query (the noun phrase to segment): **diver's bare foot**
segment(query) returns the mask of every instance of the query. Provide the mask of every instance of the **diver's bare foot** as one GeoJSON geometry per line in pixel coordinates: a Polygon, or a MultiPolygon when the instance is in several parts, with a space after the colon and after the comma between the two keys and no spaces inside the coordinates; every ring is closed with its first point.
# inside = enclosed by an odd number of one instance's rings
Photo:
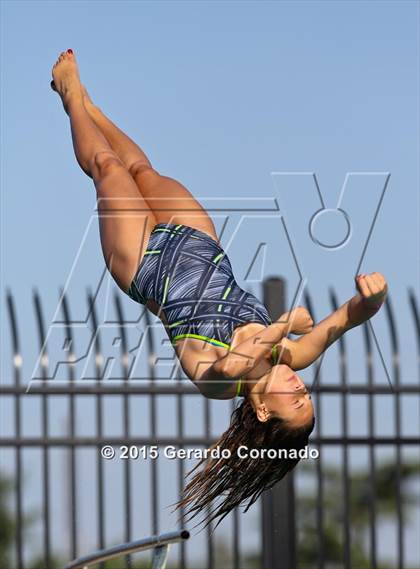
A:
{"type": "MultiPolygon", "coordinates": [[[[97,108],[90,97],[86,88],[83,84],[80,84],[81,91],[83,99],[84,104],[89,113],[90,111],[94,112],[97,108]]],[[[52,80],[50,84],[51,87],[53,91],[58,92],[58,91],[55,85],[54,80],[52,80]]]]}
{"type": "Polygon", "coordinates": [[[76,60],[72,50],[67,50],[67,52],[62,52],[59,57],[52,70],[53,81],[50,86],[60,95],[64,107],[67,113],[70,104],[72,100],[76,100],[83,101],[80,79],[76,60]]]}

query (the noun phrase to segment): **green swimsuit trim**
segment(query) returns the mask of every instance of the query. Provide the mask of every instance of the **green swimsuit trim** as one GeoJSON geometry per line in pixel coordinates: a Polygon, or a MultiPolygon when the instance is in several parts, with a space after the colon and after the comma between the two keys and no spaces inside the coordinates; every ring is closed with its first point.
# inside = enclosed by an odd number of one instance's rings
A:
{"type": "Polygon", "coordinates": [[[191,333],[186,333],[184,334],[180,334],[172,338],[172,344],[175,345],[176,341],[180,339],[188,338],[192,338],[199,339],[218,346],[223,347],[229,350],[230,349],[230,345],[216,339],[211,338],[197,334],[191,333]]]}
{"type": "MultiPolygon", "coordinates": [[[[175,345],[176,341],[180,339],[187,338],[192,338],[199,339],[230,350],[230,345],[215,339],[209,338],[205,336],[189,333],[191,334],[185,333],[187,334],[176,335],[172,340],[172,344],[175,345]]],[[[273,344],[271,351],[272,366],[278,364],[278,346],[273,344]]],[[[243,396],[242,389],[242,385],[243,379],[241,376],[236,383],[236,396],[243,396]]]]}

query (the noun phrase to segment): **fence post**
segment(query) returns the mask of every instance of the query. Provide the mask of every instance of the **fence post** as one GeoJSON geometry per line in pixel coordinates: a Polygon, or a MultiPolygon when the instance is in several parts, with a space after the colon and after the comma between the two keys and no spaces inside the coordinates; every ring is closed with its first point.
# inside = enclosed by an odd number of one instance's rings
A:
{"type": "MultiPolygon", "coordinates": [[[[294,483],[293,470],[287,474],[285,478],[271,489],[262,494],[262,523],[263,569],[294,569],[296,565],[295,554],[295,517],[294,512],[295,506],[294,483]]],[[[275,277],[265,279],[263,286],[264,303],[273,321],[286,311],[286,283],[284,279],[275,277]]]]}

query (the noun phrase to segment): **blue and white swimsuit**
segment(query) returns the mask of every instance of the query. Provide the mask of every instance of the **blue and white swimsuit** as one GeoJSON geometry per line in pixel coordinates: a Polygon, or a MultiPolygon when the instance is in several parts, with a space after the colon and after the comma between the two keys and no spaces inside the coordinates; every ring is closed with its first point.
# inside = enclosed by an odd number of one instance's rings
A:
{"type": "Polygon", "coordinates": [[[228,257],[220,245],[212,238],[202,231],[183,225],[160,223],[155,226],[150,236],[147,249],[129,289],[128,294],[132,299],[142,304],[146,304],[147,300],[152,299],[160,306],[164,313],[168,324],[168,332],[173,345],[181,338],[196,338],[229,349],[233,332],[236,326],[249,322],[257,322],[266,326],[272,323],[266,308],[254,295],[245,291],[236,283],[228,257]]]}

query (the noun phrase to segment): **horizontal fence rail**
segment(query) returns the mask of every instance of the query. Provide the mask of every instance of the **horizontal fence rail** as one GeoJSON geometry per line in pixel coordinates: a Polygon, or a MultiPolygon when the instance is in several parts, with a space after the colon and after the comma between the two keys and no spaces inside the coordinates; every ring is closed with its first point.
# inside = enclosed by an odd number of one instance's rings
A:
{"type": "MultiPolygon", "coordinates": [[[[88,560],[91,556],[80,557],[81,548],[79,527],[80,509],[78,494],[80,460],[79,449],[98,448],[104,445],[150,445],[186,447],[207,447],[215,442],[210,401],[204,398],[202,416],[203,434],[194,436],[186,432],[186,400],[200,392],[178,374],[170,385],[158,379],[154,363],[157,351],[155,334],[147,333],[147,382],[129,379],[129,347],[123,307],[119,292],[113,298],[120,343],[121,380],[105,383],[102,378],[105,364],[100,323],[94,295],[88,291],[86,301],[94,343],[94,380],[77,380],[74,363],[77,358],[75,351],[76,341],[68,298],[63,292],[60,301],[63,329],[63,340],[67,346],[66,380],[49,380],[52,347],[48,345],[44,313],[40,296],[34,291],[33,304],[40,357],[40,378],[28,384],[23,378],[20,330],[29,326],[18,326],[15,301],[10,292],[5,296],[12,351],[12,381],[3,381],[0,387],[0,397],[6,398],[13,412],[12,434],[0,435],[0,448],[13,450],[14,503],[16,523],[13,559],[16,569],[25,569],[28,565],[24,553],[24,497],[23,454],[26,449],[38,448],[42,454],[40,463],[42,516],[41,539],[43,567],[53,569],[52,512],[51,484],[53,479],[51,454],[54,448],[64,449],[67,454],[68,542],[68,559],[88,560]],[[130,396],[147,397],[149,435],[139,436],[131,432],[130,396]],[[158,399],[162,396],[174,398],[176,405],[176,427],[170,436],[159,436],[158,399]],[[76,403],[89,396],[94,398],[94,434],[90,436],[77,434],[76,403]],[[122,399],[122,435],[106,435],[105,397],[122,399]],[[24,433],[22,400],[40,399],[41,432],[35,435],[24,433]],[[50,401],[55,397],[68,403],[66,432],[62,435],[52,434],[50,401]]],[[[400,365],[400,350],[397,326],[392,300],[388,298],[382,313],[389,341],[387,351],[392,363],[385,382],[377,384],[373,353],[378,346],[371,322],[361,325],[362,353],[356,354],[364,363],[366,381],[364,385],[354,384],[350,377],[348,338],[342,337],[337,344],[337,383],[323,384],[322,358],[312,366],[312,392],[316,414],[316,430],[309,442],[318,449],[338,447],[342,488],[341,560],[337,564],[347,569],[354,567],[351,523],[351,479],[350,448],[355,447],[368,449],[368,493],[366,504],[368,515],[368,552],[370,568],[379,567],[377,530],[378,520],[376,486],[378,467],[377,449],[383,445],[395,450],[395,483],[394,488],[395,522],[397,530],[395,567],[402,569],[406,566],[406,551],[404,545],[404,518],[402,488],[404,465],[403,448],[414,449],[420,442],[418,435],[404,433],[402,429],[402,396],[420,397],[420,379],[415,383],[403,381],[400,365]],[[353,394],[367,397],[367,436],[352,435],[349,399],[353,394]],[[393,434],[379,434],[374,430],[377,417],[375,397],[392,395],[393,415],[393,434]],[[340,415],[340,433],[333,435],[325,433],[323,398],[328,395],[337,396],[340,415]]],[[[297,538],[300,521],[299,507],[300,499],[295,487],[298,468],[261,499],[261,548],[259,559],[261,569],[277,569],[280,555],[286,569],[300,566],[300,543],[297,538]],[[290,536],[280,541],[279,536],[290,536]]],[[[321,453],[313,468],[316,485],[314,508],[317,550],[313,566],[323,569],[328,565],[328,551],[325,534],[329,515],[325,503],[328,493],[325,481],[327,466],[321,453]]],[[[95,459],[96,507],[91,513],[96,523],[96,555],[114,550],[107,546],[106,523],[111,513],[107,510],[104,462],[98,453],[95,459]]],[[[133,535],[140,533],[133,523],[133,510],[142,506],[132,498],[133,474],[129,460],[121,465],[123,524],[121,536],[126,545],[133,544],[133,535]]],[[[150,532],[159,537],[162,502],[158,482],[162,469],[158,461],[151,461],[150,487],[146,489],[150,507],[150,532]]],[[[264,301],[272,317],[277,317],[286,307],[285,281],[274,278],[264,282],[264,301]]],[[[238,569],[244,568],[242,521],[237,508],[232,515],[233,534],[230,549],[231,566],[238,569]]],[[[409,290],[408,306],[412,324],[412,334],[416,341],[416,367],[420,360],[420,322],[418,304],[414,292],[409,290]]],[[[201,566],[211,569],[216,567],[215,539],[211,523],[207,530],[201,566]]],[[[181,537],[177,567],[188,568],[186,538],[181,537]]],[[[185,462],[177,460],[177,482],[179,496],[184,486],[185,462]]],[[[310,293],[305,293],[304,302],[316,322],[316,312],[310,293]]],[[[340,305],[335,291],[330,290],[329,301],[332,311],[340,305]]],[[[184,514],[181,508],[179,531],[169,535],[181,535],[184,527],[184,514]]],[[[146,328],[151,324],[149,312],[142,308],[146,328]]],[[[126,567],[130,567],[130,556],[124,551],[126,567]]],[[[235,400],[227,403],[231,412],[235,407],[235,400]]],[[[81,566],[69,564],[66,569],[81,566]]]]}

